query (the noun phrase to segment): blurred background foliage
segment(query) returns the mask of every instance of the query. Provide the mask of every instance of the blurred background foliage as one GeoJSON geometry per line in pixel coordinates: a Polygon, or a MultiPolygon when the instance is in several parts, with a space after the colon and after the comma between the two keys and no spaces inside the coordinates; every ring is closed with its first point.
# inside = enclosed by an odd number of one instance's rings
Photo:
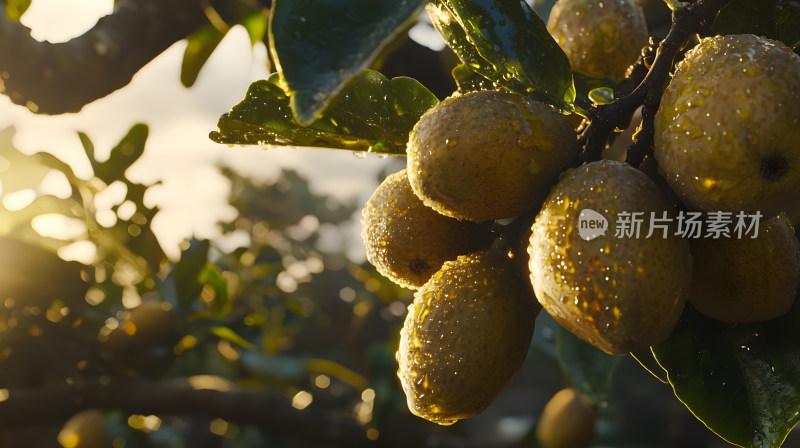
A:
{"type": "MultiPolygon", "coordinates": [[[[96,161],[89,136],[80,135],[95,175],[90,179],[77,178],[68,166],[47,153],[25,155],[12,146],[13,128],[0,131],[0,221],[3,225],[0,240],[0,398],[10,405],[16,391],[140,379],[167,385],[184,378],[224,392],[231,385],[273,391],[295,410],[336,418],[319,422],[359,428],[364,444],[395,446],[410,443],[431,446],[536,446],[534,427],[545,402],[561,387],[575,385],[599,404],[598,446],[640,447],[725,446],[674,399],[668,386],[657,381],[629,357],[609,357],[580,342],[544,315],[540,316],[529,355],[521,374],[486,412],[448,428],[439,427],[410,415],[396,376],[395,349],[411,293],[382,278],[369,264],[352,262],[345,254],[347,227],[359,218],[360,205],[311,192],[306,180],[293,171],[285,171],[272,183],[259,183],[225,167],[219,168],[231,182],[230,202],[239,213],[235,219],[219,224],[225,233],[248,243],[227,252],[208,241],[188,240],[178,261],[168,260],[148,225],[159,211],[146,203],[149,186],[129,182],[124,173],[144,150],[148,127],[136,124],[103,162],[96,161]],[[113,201],[103,198],[115,189],[113,201]]],[[[222,420],[207,409],[165,414],[133,413],[111,407],[81,412],[63,427],[65,417],[1,426],[0,447],[102,446],[155,447],[353,446],[351,437],[320,440],[313,427],[300,431],[222,420]]]]}

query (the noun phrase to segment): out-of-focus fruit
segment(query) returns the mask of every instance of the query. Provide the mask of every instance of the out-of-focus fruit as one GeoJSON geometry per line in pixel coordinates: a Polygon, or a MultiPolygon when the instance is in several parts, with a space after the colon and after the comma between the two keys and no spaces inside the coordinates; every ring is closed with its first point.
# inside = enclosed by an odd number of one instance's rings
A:
{"type": "Polygon", "coordinates": [[[776,318],[788,312],[794,302],[800,280],[800,244],[795,236],[793,227],[785,215],[779,215],[759,224],[759,235],[754,239],[749,236],[713,239],[707,238],[692,240],[692,251],[694,258],[694,268],[689,301],[700,312],[715,319],[728,322],[756,322],[776,318]]]}
{"type": "Polygon", "coordinates": [[[111,448],[112,444],[111,438],[104,424],[104,415],[100,410],[90,409],[78,413],[71,417],[64,425],[58,435],[58,442],[64,448],[111,448]]]}
{"type": "Polygon", "coordinates": [[[574,388],[567,388],[559,391],[549,400],[544,409],[537,424],[536,431],[537,438],[543,448],[589,448],[594,440],[595,434],[596,413],[591,403],[574,388]]]}

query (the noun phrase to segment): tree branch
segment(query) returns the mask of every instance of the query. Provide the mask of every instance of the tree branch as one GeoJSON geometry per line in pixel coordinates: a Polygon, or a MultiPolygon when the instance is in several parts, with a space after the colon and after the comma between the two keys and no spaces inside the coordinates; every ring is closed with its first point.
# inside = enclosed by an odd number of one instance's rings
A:
{"type": "Polygon", "coordinates": [[[51,114],[78,112],[83,106],[128,84],[138,70],[174,43],[186,37],[208,22],[202,6],[210,1],[194,0],[119,0],[113,13],[100,19],[94,27],[84,34],[64,43],[39,42],[30,36],[30,30],[19,23],[8,19],[4,8],[0,8],[0,92],[10,97],[14,103],[29,107],[33,112],[51,114]]]}
{"type": "Polygon", "coordinates": [[[443,434],[437,425],[425,425],[433,428],[423,432],[409,431],[407,425],[383,428],[379,440],[373,441],[367,438],[364,428],[351,418],[310,406],[302,410],[295,409],[283,394],[271,390],[234,386],[227,390],[196,389],[185,379],[156,381],[140,379],[118,379],[32,388],[8,389],[6,400],[0,402],[0,429],[16,429],[32,425],[61,424],[77,412],[88,409],[119,410],[129,414],[160,415],[189,415],[223,419],[232,423],[258,425],[273,434],[289,436],[334,447],[386,447],[431,446],[432,441],[440,448],[462,448],[472,446],[464,440],[443,434]]]}
{"type": "MultiPolygon", "coordinates": [[[[661,99],[663,88],[676,56],[692,35],[698,33],[714,21],[720,9],[731,0],[700,0],[672,13],[673,19],[669,33],[659,45],[656,55],[644,78],[633,91],[606,105],[600,105],[590,111],[592,120],[581,136],[580,142],[583,150],[578,159],[578,163],[600,160],[608,138],[615,129],[624,129],[630,121],[633,113],[641,104],[643,121],[641,131],[634,136],[634,142],[629,146],[626,161],[637,167],[651,150],[654,128],[653,120],[661,99]]],[[[637,76],[637,68],[631,76],[637,76]]],[[[639,64],[643,63],[641,58],[639,64]]]]}

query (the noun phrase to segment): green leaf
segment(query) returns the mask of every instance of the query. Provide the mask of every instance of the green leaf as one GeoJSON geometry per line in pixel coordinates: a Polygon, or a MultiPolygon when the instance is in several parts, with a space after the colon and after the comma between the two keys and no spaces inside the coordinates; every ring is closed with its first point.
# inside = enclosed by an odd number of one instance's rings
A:
{"type": "Polygon", "coordinates": [[[183,309],[188,309],[190,305],[198,296],[202,288],[200,281],[200,276],[206,267],[210,245],[209,240],[192,240],[188,248],[182,252],[181,258],[170,273],[175,287],[178,303],[183,309]]]}
{"type": "Polygon", "coordinates": [[[277,74],[273,74],[268,80],[257,81],[250,86],[245,99],[218,121],[219,132],[211,132],[210,138],[218,143],[237,144],[311,146],[372,152],[391,155],[404,155],[409,134],[423,113],[438,102],[435,96],[423,86],[413,79],[401,77],[388,80],[378,72],[366,70],[351,82],[320,118],[307,127],[303,127],[292,115],[288,96],[281,87],[277,74]]]}
{"type": "Polygon", "coordinates": [[[555,336],[558,359],[563,371],[575,387],[597,404],[607,402],[609,397],[614,373],[622,357],[607,354],[581,340],[565,329],[559,328],[555,336]]]}
{"type": "Polygon", "coordinates": [[[452,76],[456,82],[458,91],[463,94],[466,93],[493,89],[493,85],[492,81],[480,75],[465,64],[460,64],[452,69],[452,76]]]}
{"type": "Polygon", "coordinates": [[[227,281],[218,267],[213,264],[208,263],[199,276],[199,282],[204,285],[208,285],[214,292],[213,299],[208,303],[208,307],[214,317],[218,319],[224,317],[230,310],[232,304],[228,292],[228,286],[227,281]]]}
{"type": "MultiPolygon", "coordinates": [[[[90,156],[90,161],[94,170],[94,175],[107,184],[111,184],[116,180],[122,179],[126,170],[141,156],[144,150],[149,131],[147,126],[143,124],[136,124],[129,131],[125,137],[113,148],[107,161],[103,162],[97,162],[94,158],[90,156]]],[[[87,155],[93,155],[93,149],[90,151],[91,146],[87,147],[85,136],[81,136],[87,155]]]]}
{"type": "Polygon", "coordinates": [[[426,8],[436,28],[464,63],[472,69],[498,86],[524,94],[567,111],[571,111],[575,95],[571,69],[567,57],[548,32],[545,25],[532,9],[523,0],[430,0],[426,8]]]}
{"type": "Polygon", "coordinates": [[[202,28],[190,36],[183,56],[180,79],[183,86],[190,87],[195,83],[200,71],[208,59],[230,29],[220,30],[212,24],[208,23],[202,28]]]}
{"type": "Polygon", "coordinates": [[[214,327],[210,328],[211,333],[222,339],[226,340],[237,345],[249,350],[255,350],[258,348],[254,344],[248,341],[238,334],[233,330],[227,327],[219,326],[221,327],[214,327]]]}
{"type": "Polygon", "coordinates": [[[425,0],[275,0],[270,25],[270,46],[291,100],[291,106],[299,123],[307,125],[312,123],[349,81],[369,66],[378,54],[400,31],[405,29],[418,15],[425,0]]]}
{"type": "Polygon", "coordinates": [[[657,362],[650,347],[639,351],[630,353],[633,358],[646,370],[661,382],[666,384],[668,382],[665,370],[657,362]]]}
{"type": "Polygon", "coordinates": [[[708,35],[727,34],[754,34],[781,41],[792,48],[797,47],[800,43],[800,3],[792,0],[733,0],[721,10],[708,35]]]}
{"type": "Polygon", "coordinates": [[[267,31],[269,23],[269,15],[261,11],[257,11],[244,17],[241,23],[247,31],[252,45],[262,41],[267,31]]]}
{"type": "Polygon", "coordinates": [[[19,21],[22,16],[27,10],[31,4],[31,0],[5,0],[6,17],[12,21],[19,21]]]}
{"type": "Polygon", "coordinates": [[[796,300],[795,305],[788,314],[780,318],[756,324],[727,324],[705,317],[688,306],[670,338],[664,343],[652,349],[659,364],[667,371],[668,379],[679,399],[709,428],[730,443],[750,448],[779,447],[792,427],[800,420],[800,327],[797,323],[800,318],[800,300],[796,300]]]}

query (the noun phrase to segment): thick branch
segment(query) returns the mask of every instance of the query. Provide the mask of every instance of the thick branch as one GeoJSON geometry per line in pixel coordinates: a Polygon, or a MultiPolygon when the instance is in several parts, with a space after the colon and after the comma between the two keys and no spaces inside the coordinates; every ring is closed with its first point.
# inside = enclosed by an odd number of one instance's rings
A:
{"type": "Polygon", "coordinates": [[[85,105],[128,84],[138,70],[174,43],[188,36],[207,22],[202,5],[210,2],[199,0],[121,0],[116,4],[114,13],[100,19],[94,27],[84,34],[64,43],[39,42],[30,36],[30,30],[19,23],[6,18],[4,8],[0,8],[0,92],[9,96],[14,103],[28,106],[34,112],[50,114],[77,112],[85,105]]]}
{"type": "Polygon", "coordinates": [[[384,446],[388,447],[431,446],[431,440],[435,441],[437,447],[469,447],[463,440],[437,434],[438,426],[423,433],[408,431],[408,427],[384,429],[379,439],[373,442],[367,438],[364,429],[352,418],[317,409],[312,405],[302,410],[295,409],[283,394],[270,390],[233,386],[227,390],[194,389],[186,379],[155,381],[137,379],[100,381],[71,385],[61,385],[27,389],[9,389],[6,401],[0,402],[0,429],[12,429],[33,425],[60,424],[79,411],[87,409],[120,410],[126,413],[167,416],[191,415],[222,419],[233,423],[258,425],[271,433],[289,436],[334,447],[353,447],[384,446]]]}
{"type": "Polygon", "coordinates": [[[584,148],[579,158],[580,163],[599,160],[609,136],[617,128],[623,129],[630,121],[635,110],[642,104],[643,127],[628,150],[627,161],[637,167],[649,151],[653,135],[653,119],[660,103],[663,88],[676,56],[685,45],[690,37],[712,23],[721,8],[731,0],[700,0],[675,12],[669,33],[659,46],[654,60],[646,76],[632,92],[619,98],[610,104],[598,106],[591,111],[592,121],[581,136],[581,143],[584,148]]]}

